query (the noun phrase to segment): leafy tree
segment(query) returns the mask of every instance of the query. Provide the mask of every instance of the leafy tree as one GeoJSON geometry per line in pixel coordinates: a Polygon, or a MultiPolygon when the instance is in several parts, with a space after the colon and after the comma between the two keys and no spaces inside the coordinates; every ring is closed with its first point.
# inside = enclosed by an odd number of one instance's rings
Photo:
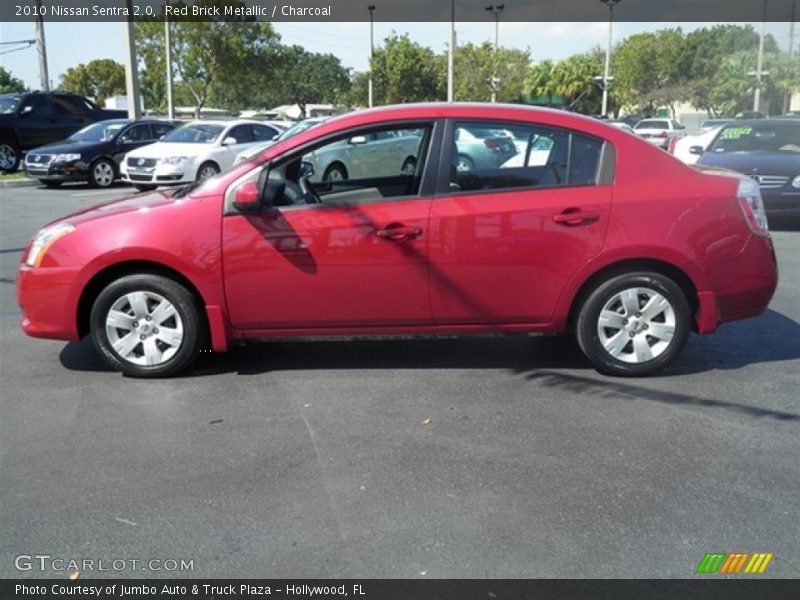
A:
{"type": "MultiPolygon", "coordinates": [[[[436,56],[432,50],[410,40],[407,34],[400,36],[393,32],[384,41],[383,46],[376,48],[371,63],[373,74],[373,97],[375,105],[441,100],[445,95],[442,74],[443,64],[441,58],[436,56]]],[[[368,98],[364,97],[358,104],[366,105],[368,98]]]]}
{"type": "Polygon", "coordinates": [[[291,46],[284,49],[280,60],[285,74],[279,84],[284,102],[297,104],[304,118],[306,114],[306,106],[311,103],[338,103],[346,101],[350,86],[350,79],[348,70],[341,66],[340,59],[331,54],[310,53],[300,46],[291,46]]]}
{"type": "Polygon", "coordinates": [[[68,68],[65,74],[61,76],[61,88],[65,91],[94,98],[95,102],[102,106],[106,98],[117,95],[124,95],[126,91],[125,71],[124,66],[110,59],[97,59],[85,64],[80,64],[76,67],[68,68]]]}
{"type": "Polygon", "coordinates": [[[23,81],[15,77],[8,71],[0,65],[0,94],[14,93],[25,91],[26,87],[23,81]]]}
{"type": "Polygon", "coordinates": [[[589,52],[587,53],[573,55],[555,64],[552,70],[552,88],[554,93],[564,98],[565,105],[578,112],[586,114],[594,114],[600,112],[600,99],[601,91],[595,83],[594,77],[602,72],[603,65],[598,52],[589,52]]]}
{"type": "Polygon", "coordinates": [[[547,102],[548,106],[552,106],[555,93],[555,87],[553,77],[554,62],[550,60],[545,60],[536,64],[529,69],[525,77],[523,90],[528,95],[535,98],[547,98],[547,102]]]}
{"type": "Polygon", "coordinates": [[[491,81],[495,71],[498,79],[497,99],[500,102],[510,102],[519,101],[524,92],[526,75],[530,64],[530,52],[499,47],[495,55],[494,46],[487,41],[479,45],[468,43],[457,47],[454,59],[456,67],[455,72],[455,85],[454,94],[458,101],[481,101],[488,102],[491,98],[491,81]]]}

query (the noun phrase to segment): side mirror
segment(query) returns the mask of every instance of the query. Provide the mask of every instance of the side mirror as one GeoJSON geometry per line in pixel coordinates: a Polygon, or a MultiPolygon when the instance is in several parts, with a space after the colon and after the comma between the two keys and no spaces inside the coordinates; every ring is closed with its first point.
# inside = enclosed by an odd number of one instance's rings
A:
{"type": "Polygon", "coordinates": [[[299,175],[300,178],[309,177],[313,176],[315,172],[314,166],[312,162],[306,161],[301,161],[301,165],[299,175]]]}
{"type": "Polygon", "coordinates": [[[259,212],[261,208],[261,193],[258,184],[254,181],[248,181],[239,187],[235,192],[233,204],[236,209],[240,212],[250,214],[259,212]]]}
{"type": "Polygon", "coordinates": [[[367,139],[366,136],[362,135],[357,135],[359,136],[355,136],[351,137],[348,141],[348,144],[353,145],[363,145],[367,143],[367,139]]]}
{"type": "Polygon", "coordinates": [[[701,146],[691,146],[689,149],[689,153],[695,155],[702,155],[704,152],[704,148],[701,146]]]}
{"type": "Polygon", "coordinates": [[[21,108],[19,115],[25,115],[29,114],[33,112],[33,106],[31,105],[26,105],[21,108]]]}
{"type": "Polygon", "coordinates": [[[236,138],[231,136],[228,136],[223,140],[222,145],[224,146],[235,145],[238,143],[236,138]]]}
{"type": "Polygon", "coordinates": [[[133,140],[127,135],[123,135],[125,136],[121,136],[118,141],[121,144],[126,144],[131,142],[133,140]]]}

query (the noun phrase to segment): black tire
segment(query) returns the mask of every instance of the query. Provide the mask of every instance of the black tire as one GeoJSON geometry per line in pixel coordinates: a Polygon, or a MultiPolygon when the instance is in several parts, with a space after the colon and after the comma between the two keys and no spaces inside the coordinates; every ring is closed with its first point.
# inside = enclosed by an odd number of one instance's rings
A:
{"type": "Polygon", "coordinates": [[[19,167],[21,159],[21,152],[18,144],[15,139],[5,138],[0,140],[0,171],[7,173],[13,173],[17,171],[19,167]]]}
{"type": "Polygon", "coordinates": [[[92,187],[99,188],[108,188],[113,184],[117,176],[117,172],[116,165],[110,159],[100,158],[91,164],[89,170],[89,183],[92,187]],[[103,171],[100,173],[96,172],[99,170],[103,171]]]}
{"type": "Polygon", "coordinates": [[[405,174],[411,174],[411,175],[415,174],[416,168],[416,159],[413,157],[407,157],[403,163],[401,168],[401,172],[405,174]]]}
{"type": "Polygon", "coordinates": [[[211,161],[205,161],[198,169],[196,175],[196,181],[203,181],[212,177],[220,172],[219,166],[215,163],[211,161]],[[213,170],[213,175],[206,173],[211,173],[213,170]]]}
{"type": "Polygon", "coordinates": [[[152,185],[148,185],[134,184],[134,187],[137,191],[142,192],[146,192],[150,191],[155,190],[157,186],[152,185]]]}
{"type": "MultiPolygon", "coordinates": [[[[164,276],[142,273],[125,276],[111,283],[100,292],[92,307],[90,315],[90,331],[95,346],[102,357],[109,365],[129,376],[146,378],[170,376],[185,370],[196,358],[206,339],[206,327],[201,310],[193,294],[182,285],[164,276]],[[125,302],[128,294],[139,292],[159,296],[172,305],[178,318],[164,327],[176,327],[182,324],[182,337],[180,342],[171,347],[160,341],[157,328],[156,304],[149,304],[156,301],[149,297],[145,303],[146,311],[152,310],[153,321],[147,324],[148,331],[130,328],[128,334],[119,337],[118,344],[128,335],[133,335],[135,344],[127,354],[128,358],[121,356],[114,348],[106,328],[106,320],[110,310],[120,301],[125,302]],[[145,361],[145,342],[135,341],[147,332],[143,339],[149,343],[156,344],[162,356],[171,351],[171,355],[158,364],[138,364],[131,359],[145,361]],[[130,355],[141,352],[140,357],[130,355]]],[[[131,319],[137,314],[130,305],[131,319]]]]}
{"type": "MultiPolygon", "coordinates": [[[[593,365],[599,372],[610,375],[635,377],[649,375],[666,367],[681,351],[689,336],[691,321],[691,311],[685,293],[673,280],[659,273],[640,271],[618,275],[598,285],[588,296],[580,309],[576,325],[576,336],[581,349],[593,365]],[[621,293],[632,288],[650,290],[662,296],[668,303],[674,318],[674,327],[671,339],[660,341],[649,334],[656,330],[656,325],[666,325],[668,312],[654,313],[656,318],[649,320],[637,310],[632,317],[623,306],[618,315],[624,324],[624,329],[619,327],[602,328],[608,343],[615,333],[620,334],[619,343],[626,342],[620,350],[620,355],[635,359],[634,341],[645,342],[644,355],[652,354],[654,358],[633,362],[619,359],[606,350],[600,338],[599,323],[601,311],[621,293]]],[[[646,307],[648,293],[630,297],[637,306],[646,307]]]]}
{"type": "Polygon", "coordinates": [[[49,188],[57,188],[61,186],[63,182],[59,181],[41,180],[39,180],[43,185],[49,188]]]}
{"type": "Polygon", "coordinates": [[[323,178],[323,182],[334,181],[347,180],[348,176],[347,169],[340,163],[333,163],[327,167],[324,173],[323,178]]]}

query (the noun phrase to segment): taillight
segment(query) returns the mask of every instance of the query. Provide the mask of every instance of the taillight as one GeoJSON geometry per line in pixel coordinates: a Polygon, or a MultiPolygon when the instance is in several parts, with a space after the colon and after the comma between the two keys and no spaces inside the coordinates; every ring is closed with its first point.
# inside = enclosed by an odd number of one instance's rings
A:
{"type": "Polygon", "coordinates": [[[744,217],[752,232],[757,235],[765,236],[769,234],[768,223],[760,191],[759,185],[753,179],[740,179],[737,191],[737,200],[744,217]]]}
{"type": "Polygon", "coordinates": [[[498,144],[496,140],[492,139],[486,139],[485,138],[484,143],[487,148],[491,150],[497,150],[498,148],[498,144]]]}
{"type": "Polygon", "coordinates": [[[663,130],[659,136],[661,138],[667,138],[668,136],[668,132],[663,130]]]}

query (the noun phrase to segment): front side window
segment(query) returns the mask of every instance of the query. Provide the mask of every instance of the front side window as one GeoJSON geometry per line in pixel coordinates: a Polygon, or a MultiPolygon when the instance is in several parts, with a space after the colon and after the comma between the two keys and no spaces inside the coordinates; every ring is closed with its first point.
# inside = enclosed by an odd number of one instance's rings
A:
{"type": "Polygon", "coordinates": [[[514,123],[480,123],[456,122],[452,131],[449,191],[488,191],[513,188],[528,188],[573,185],[587,185],[596,184],[602,146],[601,140],[574,132],[537,125],[522,125],[514,123]]]}
{"type": "Polygon", "coordinates": [[[252,125],[251,127],[253,140],[258,142],[271,141],[280,133],[275,129],[266,125],[252,125]]]}
{"type": "Polygon", "coordinates": [[[129,128],[123,135],[126,139],[134,142],[147,141],[152,139],[152,134],[150,130],[150,126],[147,124],[137,124],[129,128]]]}
{"type": "Polygon", "coordinates": [[[285,183],[285,192],[273,203],[279,206],[290,206],[316,204],[347,204],[385,201],[396,198],[419,195],[422,176],[422,167],[426,160],[431,137],[431,126],[389,127],[365,132],[355,131],[337,137],[276,163],[269,173],[269,181],[285,183]]]}

